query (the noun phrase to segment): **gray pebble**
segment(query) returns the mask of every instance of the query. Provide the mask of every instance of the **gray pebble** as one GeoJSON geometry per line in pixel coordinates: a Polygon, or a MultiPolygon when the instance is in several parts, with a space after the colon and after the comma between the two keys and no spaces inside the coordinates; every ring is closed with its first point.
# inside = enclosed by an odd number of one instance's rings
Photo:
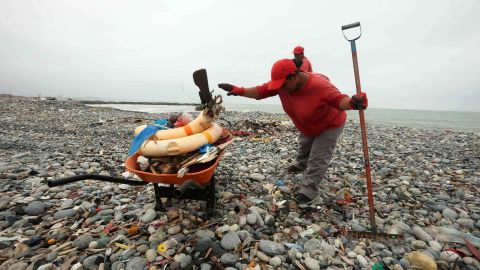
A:
{"type": "Polygon", "coordinates": [[[156,213],[154,209],[148,208],[145,212],[145,213],[141,218],[140,220],[145,223],[148,223],[152,221],[156,218],[156,213]]]}
{"type": "Polygon", "coordinates": [[[78,212],[74,209],[66,209],[64,210],[59,210],[54,214],[54,218],[57,219],[61,219],[63,218],[75,216],[77,213],[78,212]]]}
{"type": "Polygon", "coordinates": [[[226,250],[234,250],[241,242],[241,241],[238,235],[238,232],[230,232],[226,234],[225,234],[221,240],[221,246],[226,250]]]}
{"type": "Polygon", "coordinates": [[[259,244],[259,246],[260,250],[261,250],[267,254],[272,255],[280,255],[285,253],[285,248],[282,244],[267,240],[261,240],[259,244]]]}
{"type": "Polygon", "coordinates": [[[237,263],[238,257],[238,255],[230,253],[226,253],[221,256],[220,261],[225,265],[234,265],[236,261],[237,263]]]}
{"type": "Polygon", "coordinates": [[[73,246],[81,250],[88,248],[89,244],[94,240],[92,236],[88,235],[82,235],[73,241],[73,246]]]}
{"type": "Polygon", "coordinates": [[[25,209],[25,214],[35,216],[43,214],[45,211],[45,203],[40,201],[32,201],[25,209]]]}
{"type": "Polygon", "coordinates": [[[141,257],[135,257],[133,258],[127,262],[125,270],[144,270],[148,263],[146,259],[141,257]]]}

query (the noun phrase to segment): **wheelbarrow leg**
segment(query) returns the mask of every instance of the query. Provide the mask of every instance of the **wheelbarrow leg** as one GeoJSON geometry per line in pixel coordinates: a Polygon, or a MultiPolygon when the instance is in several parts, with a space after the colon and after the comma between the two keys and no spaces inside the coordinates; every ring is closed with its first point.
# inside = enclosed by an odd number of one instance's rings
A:
{"type": "Polygon", "coordinates": [[[165,209],[162,202],[160,195],[160,189],[157,183],[153,183],[154,187],[155,195],[156,204],[155,205],[155,210],[158,211],[165,211],[165,209]]]}
{"type": "Polygon", "coordinates": [[[213,175],[208,186],[206,190],[207,196],[206,204],[207,212],[208,217],[213,217],[215,213],[215,176],[213,175]]]}
{"type": "Polygon", "coordinates": [[[172,207],[173,205],[173,196],[175,189],[175,187],[172,183],[169,187],[168,195],[169,193],[168,197],[167,195],[166,207],[172,207]]]}

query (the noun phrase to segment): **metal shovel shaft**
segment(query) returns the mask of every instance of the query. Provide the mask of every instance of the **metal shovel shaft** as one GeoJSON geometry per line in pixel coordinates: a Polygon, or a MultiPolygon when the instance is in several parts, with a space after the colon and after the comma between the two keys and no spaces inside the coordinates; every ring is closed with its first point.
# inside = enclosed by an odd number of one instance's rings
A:
{"type": "MultiPolygon", "coordinates": [[[[376,233],[375,213],[373,195],[371,174],[369,158],[368,144],[367,137],[364,110],[359,110],[359,115],[361,130],[362,140],[364,159],[366,180],[367,180],[368,197],[369,211],[369,215],[371,226],[372,232],[376,233]]],[[[357,54],[355,40],[350,40],[352,53],[352,57],[355,77],[355,81],[357,94],[361,94],[361,88],[359,72],[357,54]]]]}

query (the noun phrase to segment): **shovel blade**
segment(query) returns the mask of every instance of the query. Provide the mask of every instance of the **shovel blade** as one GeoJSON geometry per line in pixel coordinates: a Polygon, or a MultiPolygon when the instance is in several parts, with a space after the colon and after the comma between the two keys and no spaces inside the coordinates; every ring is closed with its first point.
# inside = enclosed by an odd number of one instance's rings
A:
{"type": "Polygon", "coordinates": [[[198,86],[200,90],[199,94],[201,101],[202,104],[206,104],[212,100],[212,96],[211,93],[209,89],[207,73],[206,69],[202,69],[195,71],[193,74],[194,83],[198,86]]]}

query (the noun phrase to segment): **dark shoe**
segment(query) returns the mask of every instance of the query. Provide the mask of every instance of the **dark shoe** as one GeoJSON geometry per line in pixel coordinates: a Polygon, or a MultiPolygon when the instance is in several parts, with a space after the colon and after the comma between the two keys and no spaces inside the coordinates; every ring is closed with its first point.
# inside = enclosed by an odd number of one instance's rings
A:
{"type": "Polygon", "coordinates": [[[288,172],[292,172],[294,173],[301,172],[305,170],[303,167],[303,169],[299,168],[298,167],[294,165],[290,165],[287,169],[288,172]]]}

